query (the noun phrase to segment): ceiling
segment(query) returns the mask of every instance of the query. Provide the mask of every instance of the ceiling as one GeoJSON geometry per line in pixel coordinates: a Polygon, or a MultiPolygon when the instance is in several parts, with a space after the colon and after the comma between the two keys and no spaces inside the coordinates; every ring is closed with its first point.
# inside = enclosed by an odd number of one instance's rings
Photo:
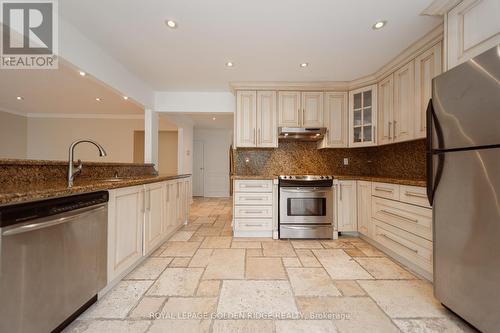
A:
{"type": "Polygon", "coordinates": [[[61,61],[57,70],[2,70],[0,77],[0,110],[17,112],[23,114],[49,113],[54,114],[99,114],[106,115],[110,114],[129,115],[143,115],[143,108],[131,100],[124,100],[122,96],[89,75],[82,77],[76,69],[61,61]],[[17,100],[18,96],[24,97],[21,101],[17,100]],[[100,97],[101,103],[95,100],[100,97]]]}
{"type": "MultiPolygon", "coordinates": [[[[182,113],[182,116],[188,119],[192,123],[194,128],[199,129],[233,129],[233,113],[182,113]]],[[[165,115],[173,114],[169,113],[165,115]]]]}
{"type": "Polygon", "coordinates": [[[246,1],[224,0],[171,0],[167,1],[155,0],[145,1],[129,0],[66,0],[59,2],[60,15],[122,63],[133,73],[156,90],[187,91],[228,91],[230,81],[347,81],[371,74],[440,23],[440,18],[418,15],[431,1],[427,0],[402,1],[398,0],[260,0],[246,1]],[[370,27],[378,20],[388,20],[388,25],[377,32],[370,27]],[[164,23],[166,19],[176,20],[178,29],[168,29],[164,23]],[[228,61],[234,62],[234,67],[228,68],[224,65],[228,61]],[[298,65],[304,62],[311,64],[306,68],[302,68],[298,65]]]}

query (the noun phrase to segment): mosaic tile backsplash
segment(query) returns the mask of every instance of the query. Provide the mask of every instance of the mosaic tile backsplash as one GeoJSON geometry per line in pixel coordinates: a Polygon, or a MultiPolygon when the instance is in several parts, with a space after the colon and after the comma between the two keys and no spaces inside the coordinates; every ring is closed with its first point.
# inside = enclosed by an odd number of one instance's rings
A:
{"type": "Polygon", "coordinates": [[[234,150],[234,174],[242,176],[268,176],[284,174],[322,174],[371,176],[421,180],[425,180],[425,139],[376,147],[340,149],[316,149],[317,143],[311,142],[280,141],[278,149],[270,149],[248,148],[234,150]],[[344,158],[348,158],[349,164],[344,166],[343,162],[344,158]]]}

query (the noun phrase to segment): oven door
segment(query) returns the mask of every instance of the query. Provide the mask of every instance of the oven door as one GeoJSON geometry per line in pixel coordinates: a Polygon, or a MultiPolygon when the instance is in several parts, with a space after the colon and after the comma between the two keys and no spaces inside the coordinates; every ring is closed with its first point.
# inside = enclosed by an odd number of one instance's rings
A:
{"type": "Polygon", "coordinates": [[[280,187],[280,224],[333,224],[333,200],[331,187],[280,187]]]}

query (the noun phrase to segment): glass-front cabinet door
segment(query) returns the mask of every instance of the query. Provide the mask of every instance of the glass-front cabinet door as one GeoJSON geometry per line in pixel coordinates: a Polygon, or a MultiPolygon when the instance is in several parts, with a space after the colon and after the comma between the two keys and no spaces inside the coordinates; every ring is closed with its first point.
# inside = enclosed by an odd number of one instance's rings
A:
{"type": "Polygon", "coordinates": [[[351,147],[376,145],[376,134],[377,112],[377,85],[372,85],[355,90],[349,92],[349,122],[350,126],[349,135],[349,146],[351,147]]]}

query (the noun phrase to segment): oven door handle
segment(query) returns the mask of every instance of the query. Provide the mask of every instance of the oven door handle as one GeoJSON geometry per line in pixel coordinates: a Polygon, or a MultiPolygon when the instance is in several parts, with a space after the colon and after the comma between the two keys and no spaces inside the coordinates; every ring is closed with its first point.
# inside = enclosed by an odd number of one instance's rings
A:
{"type": "Polygon", "coordinates": [[[318,189],[310,188],[298,189],[281,188],[280,191],[287,193],[325,193],[331,192],[331,189],[326,190],[324,189],[318,189]]]}
{"type": "Polygon", "coordinates": [[[328,225],[324,225],[306,226],[296,226],[282,225],[282,227],[290,229],[305,230],[311,230],[323,227],[330,227],[333,225],[329,224],[328,225]]]}

